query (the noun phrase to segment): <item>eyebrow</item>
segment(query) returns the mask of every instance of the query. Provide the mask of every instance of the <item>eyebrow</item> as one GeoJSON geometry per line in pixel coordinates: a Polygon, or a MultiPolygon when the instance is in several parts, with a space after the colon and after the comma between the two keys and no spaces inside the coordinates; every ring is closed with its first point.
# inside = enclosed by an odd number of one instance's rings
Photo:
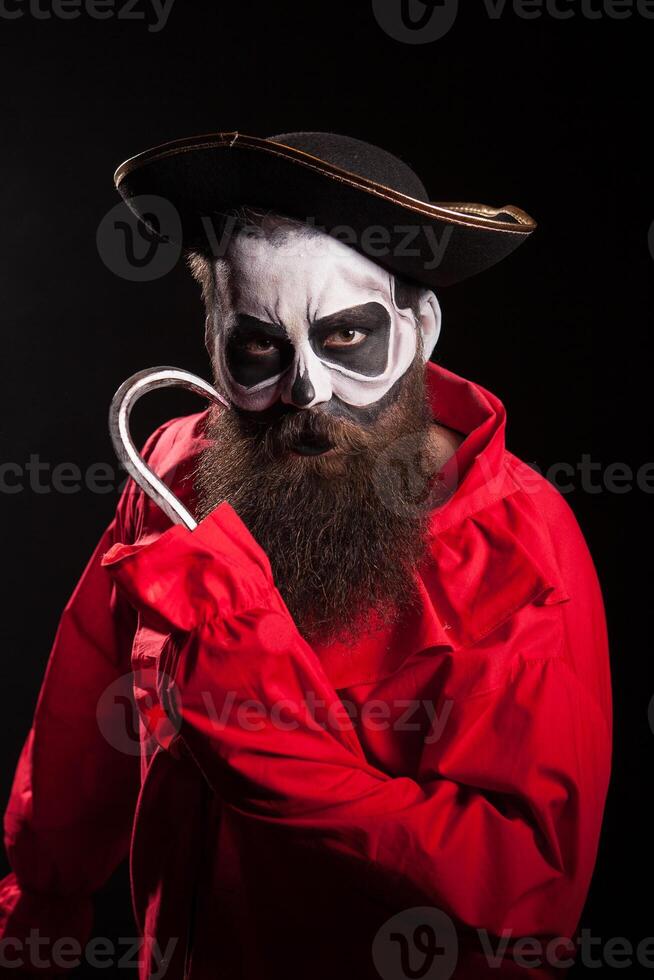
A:
{"type": "Polygon", "coordinates": [[[236,333],[247,333],[248,331],[267,334],[267,335],[275,338],[289,340],[288,335],[285,329],[280,325],[263,321],[253,316],[246,314],[237,314],[235,323],[232,331],[232,335],[236,333]]]}
{"type": "Polygon", "coordinates": [[[314,321],[311,331],[322,333],[347,323],[349,327],[363,327],[371,330],[388,325],[389,319],[388,310],[381,304],[374,301],[361,305],[344,309],[314,321]]]}

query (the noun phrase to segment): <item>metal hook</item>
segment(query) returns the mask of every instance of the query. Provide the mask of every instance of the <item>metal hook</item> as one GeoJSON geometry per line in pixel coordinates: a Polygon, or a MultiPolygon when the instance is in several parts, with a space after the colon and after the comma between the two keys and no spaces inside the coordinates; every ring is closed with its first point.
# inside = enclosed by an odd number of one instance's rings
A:
{"type": "Polygon", "coordinates": [[[109,428],[114,449],[120,463],[143,491],[162,509],[173,523],[185,525],[191,531],[197,527],[197,522],[177,497],[144,461],[131,438],[129,422],[133,406],[143,395],[155,389],[176,386],[184,388],[229,408],[229,402],[208,383],[201,378],[183,370],[170,367],[159,367],[142,370],[131,376],[117,390],[112,400],[109,415],[109,428]]]}

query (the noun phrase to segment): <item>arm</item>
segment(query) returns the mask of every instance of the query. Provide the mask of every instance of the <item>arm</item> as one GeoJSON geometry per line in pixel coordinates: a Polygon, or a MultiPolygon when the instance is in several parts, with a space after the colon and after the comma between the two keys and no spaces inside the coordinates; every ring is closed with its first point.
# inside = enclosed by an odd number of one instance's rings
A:
{"type": "MultiPolygon", "coordinates": [[[[49,941],[40,948],[40,959],[49,961],[54,941],[65,936],[84,945],[92,928],[92,896],[127,854],[134,806],[140,780],[138,752],[127,755],[123,741],[108,740],[97,722],[98,703],[110,686],[129,671],[129,656],[135,621],[134,612],[117,592],[101,561],[103,554],[128,533],[129,511],[134,494],[131,480],[119,503],[116,516],[102,536],[61,617],[37,703],[33,723],[19,759],[4,822],[6,848],[12,871],[0,884],[0,934],[6,965],[33,960],[23,944],[32,929],[49,941]]],[[[125,730],[124,705],[114,699],[103,698],[104,731],[115,723],[117,733],[125,730]]],[[[46,975],[59,971],[43,968],[46,975]]],[[[16,975],[25,972],[12,966],[16,975]]]]}
{"type": "MultiPolygon", "coordinates": [[[[594,863],[607,777],[608,731],[597,706],[581,690],[566,661],[562,634],[556,630],[556,607],[543,610],[542,627],[513,625],[510,642],[529,655],[502,658],[506,668],[489,691],[457,701],[440,740],[425,746],[418,779],[391,776],[369,764],[342,705],[314,652],[300,635],[273,582],[268,560],[230,506],[223,502],[193,533],[174,527],[150,546],[113,549],[105,560],[131,601],[160,628],[165,625],[174,633],[160,666],[178,685],[181,721],[180,738],[219,794],[252,819],[276,825],[300,844],[317,844],[360,871],[360,886],[401,897],[405,905],[434,904],[466,927],[519,936],[573,936],[594,863]]],[[[488,641],[487,656],[498,653],[488,641]]]]}

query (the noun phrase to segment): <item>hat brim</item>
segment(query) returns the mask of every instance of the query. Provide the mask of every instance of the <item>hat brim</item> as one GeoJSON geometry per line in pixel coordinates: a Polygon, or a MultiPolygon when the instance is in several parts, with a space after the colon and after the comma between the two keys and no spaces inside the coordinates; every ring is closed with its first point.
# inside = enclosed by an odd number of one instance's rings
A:
{"type": "Polygon", "coordinates": [[[139,208],[139,200],[159,196],[174,206],[180,218],[180,241],[186,248],[213,248],[224,239],[225,224],[234,209],[243,206],[272,211],[313,224],[340,239],[393,273],[432,288],[457,283],[491,267],[514,251],[534,230],[537,222],[514,205],[497,208],[466,202],[425,202],[345,170],[296,148],[262,138],[231,132],[180,139],[151,149],[125,161],[115,172],[114,183],[127,205],[148,225],[149,207],[139,208]]]}

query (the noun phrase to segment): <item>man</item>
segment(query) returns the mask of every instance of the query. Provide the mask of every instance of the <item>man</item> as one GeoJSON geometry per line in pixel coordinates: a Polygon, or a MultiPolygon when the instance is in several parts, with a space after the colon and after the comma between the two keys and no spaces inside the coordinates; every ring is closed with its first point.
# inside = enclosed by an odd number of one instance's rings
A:
{"type": "Polygon", "coordinates": [[[603,603],[593,564],[573,515],[557,491],[504,448],[504,407],[494,395],[430,362],[442,319],[434,288],[480,271],[510,252],[534,227],[519,209],[432,203],[407,165],[374,146],[330,134],[286,134],[265,140],[231,133],[161,146],[129,161],[117,173],[118,188],[138,214],[141,195],[158,194],[175,203],[207,307],[206,336],[217,388],[231,406],[168,422],[149,439],[143,455],[201,521],[194,532],[173,526],[142,492],[126,491],[61,620],[32,728],[19,763],[4,827],[13,873],[1,884],[3,934],[19,971],[36,970],[29,930],[47,938],[41,956],[55,972],[57,937],[84,943],[91,929],[91,897],[131,847],[132,902],[142,938],[141,977],[394,977],[561,976],[575,955],[575,935],[596,857],[611,758],[611,696],[603,603]],[[140,713],[140,764],[123,737],[126,674],[140,713]],[[373,223],[390,231],[387,250],[371,259],[364,233],[373,223]],[[413,253],[392,239],[398,226],[416,228],[413,253]],[[445,243],[435,264],[433,242],[445,243]]]}

